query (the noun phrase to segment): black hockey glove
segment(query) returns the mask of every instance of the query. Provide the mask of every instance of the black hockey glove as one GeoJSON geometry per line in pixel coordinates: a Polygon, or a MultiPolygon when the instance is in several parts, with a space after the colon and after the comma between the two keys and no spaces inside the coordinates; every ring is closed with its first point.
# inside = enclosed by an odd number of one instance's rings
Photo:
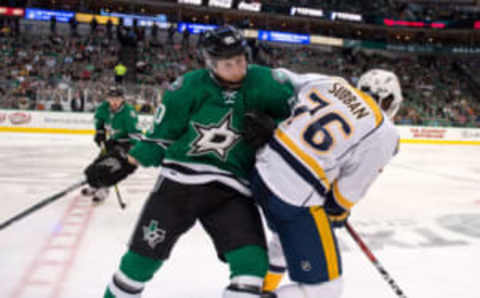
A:
{"type": "Polygon", "coordinates": [[[335,200],[333,196],[333,192],[329,191],[327,194],[327,198],[323,207],[330,221],[332,227],[335,228],[340,228],[344,226],[347,220],[350,215],[350,211],[345,209],[338,204],[335,200]]]}
{"type": "Polygon", "coordinates": [[[95,143],[100,147],[101,147],[101,144],[105,142],[106,138],[105,130],[101,129],[97,130],[96,130],[94,138],[95,143]]]}
{"type": "Polygon", "coordinates": [[[244,119],[244,127],[243,136],[246,142],[252,147],[256,150],[268,142],[272,136],[274,131],[276,127],[276,123],[271,117],[266,114],[262,112],[256,111],[245,112],[244,119]]]}
{"type": "Polygon", "coordinates": [[[129,175],[135,171],[137,167],[128,162],[127,155],[125,152],[113,151],[99,157],[91,164],[86,168],[84,172],[87,178],[87,181],[89,185],[95,188],[111,186],[126,178],[129,175]]]}
{"type": "Polygon", "coordinates": [[[112,139],[110,139],[105,142],[105,148],[107,153],[112,153],[110,152],[118,151],[123,153],[127,153],[129,150],[131,146],[132,145],[128,142],[120,142],[116,140],[112,139]]]}

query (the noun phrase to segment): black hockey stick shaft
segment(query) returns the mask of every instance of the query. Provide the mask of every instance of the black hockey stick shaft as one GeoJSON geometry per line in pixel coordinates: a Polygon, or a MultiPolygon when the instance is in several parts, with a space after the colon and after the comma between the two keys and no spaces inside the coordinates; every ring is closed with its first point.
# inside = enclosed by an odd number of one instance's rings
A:
{"type": "Polygon", "coordinates": [[[61,198],[67,194],[85,184],[86,184],[86,180],[82,180],[82,181],[76,183],[72,185],[66,189],[60,192],[41,201],[20,213],[0,224],[0,230],[4,229],[5,228],[15,222],[23,218],[37,210],[61,198]]]}
{"type": "Polygon", "coordinates": [[[125,202],[121,196],[120,192],[117,185],[114,185],[115,192],[116,194],[117,200],[121,208],[121,209],[125,209],[126,208],[126,204],[125,202]]]}
{"type": "Polygon", "coordinates": [[[385,269],[372,252],[364,242],[358,234],[347,221],[345,224],[346,229],[357,244],[373,264],[377,270],[387,282],[393,290],[397,296],[403,298],[407,298],[406,296],[395,281],[385,269]]]}

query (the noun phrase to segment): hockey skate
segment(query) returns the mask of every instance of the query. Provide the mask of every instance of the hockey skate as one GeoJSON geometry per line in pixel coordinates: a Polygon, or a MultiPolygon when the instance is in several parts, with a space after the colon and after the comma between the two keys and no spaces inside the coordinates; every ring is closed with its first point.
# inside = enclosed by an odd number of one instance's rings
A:
{"type": "Polygon", "coordinates": [[[81,190],[81,194],[85,196],[90,196],[94,195],[97,189],[93,188],[89,186],[86,187],[81,190]]]}
{"type": "Polygon", "coordinates": [[[107,188],[98,188],[100,189],[96,189],[93,195],[92,202],[96,204],[99,204],[105,201],[109,194],[109,189],[107,188]]]}

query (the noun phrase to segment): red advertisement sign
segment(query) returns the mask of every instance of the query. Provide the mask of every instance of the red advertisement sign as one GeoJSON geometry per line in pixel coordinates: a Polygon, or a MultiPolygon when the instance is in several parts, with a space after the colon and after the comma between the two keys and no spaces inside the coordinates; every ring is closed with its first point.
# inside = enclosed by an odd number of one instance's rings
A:
{"type": "Polygon", "coordinates": [[[27,123],[31,121],[31,114],[23,112],[15,112],[17,113],[10,114],[8,117],[11,123],[15,125],[19,125],[27,123]]]}
{"type": "Polygon", "coordinates": [[[0,6],[0,15],[14,16],[23,17],[24,15],[24,9],[20,8],[4,7],[0,6]]]}
{"type": "Polygon", "coordinates": [[[444,139],[445,137],[446,129],[438,128],[410,128],[410,132],[412,133],[413,138],[426,139],[444,139]]]}
{"type": "Polygon", "coordinates": [[[441,22],[436,22],[428,23],[420,21],[408,21],[402,20],[384,19],[384,24],[387,26],[393,26],[414,27],[429,27],[433,28],[442,29],[446,27],[446,24],[441,22]]]}

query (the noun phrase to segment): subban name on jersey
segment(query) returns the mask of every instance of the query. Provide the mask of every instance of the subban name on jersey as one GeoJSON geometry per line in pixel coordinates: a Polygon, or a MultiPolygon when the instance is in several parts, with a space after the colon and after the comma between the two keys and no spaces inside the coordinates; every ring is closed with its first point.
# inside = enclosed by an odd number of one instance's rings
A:
{"type": "Polygon", "coordinates": [[[332,94],[348,107],[354,116],[358,119],[360,119],[370,114],[369,110],[359,101],[359,97],[354,95],[351,90],[341,84],[337,82],[332,85],[332,88],[327,91],[332,94]]]}

